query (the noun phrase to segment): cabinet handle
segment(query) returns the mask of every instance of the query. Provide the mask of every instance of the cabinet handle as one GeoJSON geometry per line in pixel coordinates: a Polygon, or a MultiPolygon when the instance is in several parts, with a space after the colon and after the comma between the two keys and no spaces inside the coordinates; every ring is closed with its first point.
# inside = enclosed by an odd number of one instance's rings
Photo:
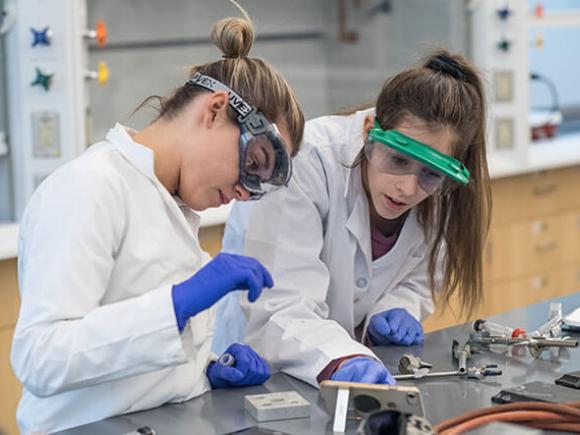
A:
{"type": "Polygon", "coordinates": [[[546,277],[540,276],[541,277],[536,277],[531,280],[531,284],[533,288],[540,288],[544,287],[548,284],[548,280],[546,277]]]}
{"type": "Polygon", "coordinates": [[[543,221],[537,221],[532,224],[532,230],[534,234],[540,234],[548,230],[548,226],[549,227],[547,223],[543,221]]]}
{"type": "Polygon", "coordinates": [[[533,188],[532,192],[534,196],[544,196],[553,193],[558,190],[558,185],[554,183],[555,184],[551,184],[544,186],[537,187],[533,188]]]}
{"type": "Polygon", "coordinates": [[[535,245],[533,250],[537,253],[544,253],[552,251],[556,248],[557,248],[557,243],[553,241],[539,245],[535,245]]]}

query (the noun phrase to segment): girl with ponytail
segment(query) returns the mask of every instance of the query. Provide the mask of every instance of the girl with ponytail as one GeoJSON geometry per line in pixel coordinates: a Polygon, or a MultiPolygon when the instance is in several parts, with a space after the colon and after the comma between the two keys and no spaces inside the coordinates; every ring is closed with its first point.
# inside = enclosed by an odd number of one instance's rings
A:
{"type": "Polygon", "coordinates": [[[382,344],[413,345],[423,342],[422,320],[433,311],[435,294],[447,301],[456,294],[465,312],[471,312],[483,298],[482,254],[489,221],[491,201],[489,176],[486,160],[484,91],[477,71],[462,56],[439,49],[415,67],[398,73],[384,84],[373,108],[346,115],[325,116],[307,122],[302,150],[294,162],[294,175],[288,189],[257,204],[235,204],[225,233],[225,248],[259,258],[271,271],[276,284],[255,304],[242,303],[247,320],[247,339],[274,367],[316,386],[325,379],[374,383],[394,383],[392,376],[368,347],[382,344]]]}

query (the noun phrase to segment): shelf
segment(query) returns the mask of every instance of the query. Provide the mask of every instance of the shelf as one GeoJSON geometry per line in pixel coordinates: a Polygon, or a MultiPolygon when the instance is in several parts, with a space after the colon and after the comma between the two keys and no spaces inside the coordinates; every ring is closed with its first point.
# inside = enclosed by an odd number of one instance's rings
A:
{"type": "Polygon", "coordinates": [[[552,139],[533,142],[529,146],[528,153],[529,151],[528,165],[529,171],[546,170],[567,166],[571,166],[580,164],[580,130],[572,133],[561,134],[552,139]]]}
{"type": "Polygon", "coordinates": [[[529,22],[531,27],[538,27],[542,28],[551,27],[580,27],[580,10],[566,10],[568,11],[546,12],[542,18],[539,18],[532,14],[529,22]]]}

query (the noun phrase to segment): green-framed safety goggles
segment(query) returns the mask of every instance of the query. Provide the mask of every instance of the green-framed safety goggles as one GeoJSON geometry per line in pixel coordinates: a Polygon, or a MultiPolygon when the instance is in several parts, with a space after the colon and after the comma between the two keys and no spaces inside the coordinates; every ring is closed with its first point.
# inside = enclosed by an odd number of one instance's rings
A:
{"type": "Polygon", "coordinates": [[[377,119],[375,118],[374,128],[370,129],[368,135],[369,142],[379,142],[412,159],[421,163],[435,171],[446,176],[450,179],[464,185],[468,183],[470,178],[470,172],[461,162],[454,158],[438,151],[395,130],[383,130],[380,125],[377,119]]]}

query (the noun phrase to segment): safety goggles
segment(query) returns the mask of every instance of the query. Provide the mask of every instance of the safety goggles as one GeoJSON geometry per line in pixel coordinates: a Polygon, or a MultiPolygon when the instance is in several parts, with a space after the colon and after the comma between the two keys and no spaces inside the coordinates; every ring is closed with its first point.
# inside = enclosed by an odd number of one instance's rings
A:
{"type": "Polygon", "coordinates": [[[211,77],[198,72],[189,79],[188,83],[200,86],[213,92],[220,91],[226,91],[229,97],[229,105],[238,115],[237,120],[240,130],[239,148],[240,158],[240,183],[250,194],[250,200],[257,200],[267,193],[277,190],[283,186],[287,186],[292,174],[291,158],[275,123],[269,122],[263,114],[256,107],[252,106],[226,85],[211,77]]]}
{"type": "Polygon", "coordinates": [[[425,193],[431,194],[440,189],[446,180],[452,181],[447,190],[459,185],[464,185],[469,182],[470,174],[463,164],[456,159],[440,152],[405,135],[395,130],[382,130],[377,120],[375,118],[375,127],[369,131],[365,148],[365,154],[369,162],[380,171],[396,175],[416,174],[418,184],[425,193]]]}

